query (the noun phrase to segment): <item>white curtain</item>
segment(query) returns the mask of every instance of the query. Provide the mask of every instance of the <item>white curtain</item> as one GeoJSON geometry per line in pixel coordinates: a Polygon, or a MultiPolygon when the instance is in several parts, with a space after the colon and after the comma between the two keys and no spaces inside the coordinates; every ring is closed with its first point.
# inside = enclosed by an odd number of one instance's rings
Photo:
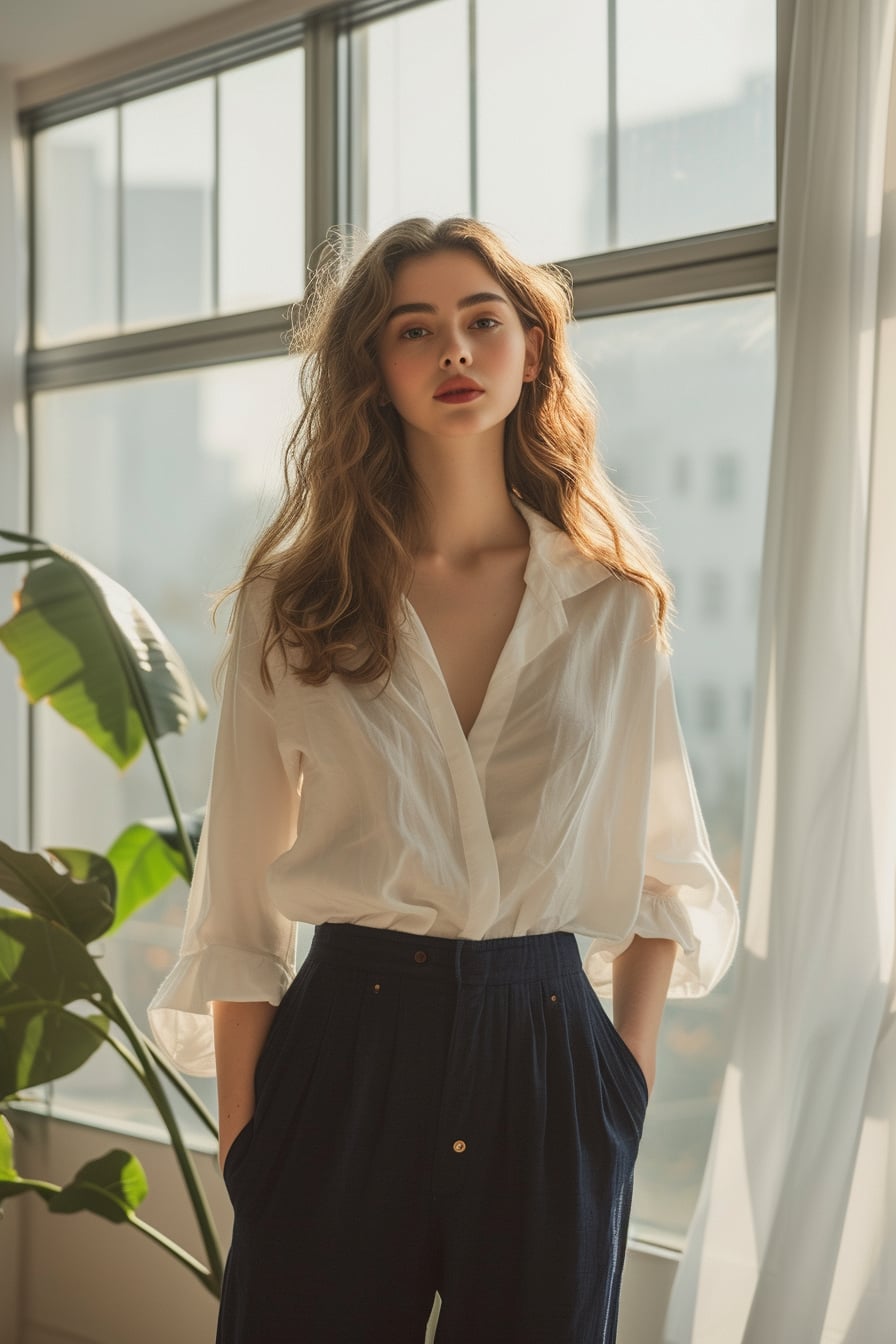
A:
{"type": "Polygon", "coordinates": [[[796,0],[779,223],[777,383],[761,596],[753,739],[745,832],[744,935],[732,989],[733,1041],[704,1182],[669,1304],[664,1344],[893,1344],[896,1339],[896,1051],[894,945],[896,890],[896,81],[893,76],[896,0],[796,0]]]}

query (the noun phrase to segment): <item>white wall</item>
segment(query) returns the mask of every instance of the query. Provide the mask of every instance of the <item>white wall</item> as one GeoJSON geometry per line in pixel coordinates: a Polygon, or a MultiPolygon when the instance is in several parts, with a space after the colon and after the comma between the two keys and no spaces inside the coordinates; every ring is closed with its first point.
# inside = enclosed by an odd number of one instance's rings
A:
{"type": "MultiPolygon", "coordinates": [[[[24,365],[26,302],[24,175],[21,142],[17,134],[13,79],[8,68],[0,66],[0,529],[25,530],[26,515],[24,365]]],[[[24,844],[23,774],[26,718],[24,698],[16,687],[17,666],[4,650],[0,650],[0,837],[13,845],[24,844]]],[[[0,566],[0,624],[11,615],[10,597],[14,584],[13,567],[0,566]]]]}
{"type": "MultiPolygon", "coordinates": [[[[10,71],[0,66],[0,527],[21,531],[25,521],[25,462],[23,376],[26,303],[20,143],[16,140],[14,86],[10,71]]],[[[0,656],[0,837],[13,845],[23,845],[25,820],[21,785],[25,743],[25,719],[23,698],[16,687],[16,665],[4,650],[0,656]]],[[[22,1229],[26,1212],[22,1198],[5,1203],[0,1221],[0,1298],[3,1330],[8,1330],[11,1342],[19,1339],[22,1229]]],[[[13,581],[12,570],[0,566],[0,623],[8,618],[13,581]]]]}

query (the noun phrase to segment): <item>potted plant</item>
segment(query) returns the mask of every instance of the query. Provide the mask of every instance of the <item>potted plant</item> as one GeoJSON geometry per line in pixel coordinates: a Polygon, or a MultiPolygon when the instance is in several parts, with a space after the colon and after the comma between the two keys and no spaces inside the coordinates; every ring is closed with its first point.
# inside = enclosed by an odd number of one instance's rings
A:
{"type": "Polygon", "coordinates": [[[133,1227],[180,1260],[216,1296],[220,1295],[223,1257],[207,1201],[164,1086],[167,1079],[217,1140],[217,1124],[200,1099],[134,1021],[90,950],[93,941],[111,934],[177,875],[191,881],[202,810],[186,816],[180,808],[158,746],[160,738],[206,717],[207,707],[177,652],[142,605],[119,584],[76,554],[30,536],[0,529],[0,563],[29,566],[14,600],[14,613],[0,628],[0,641],[19,664],[19,684],[32,703],[44,700],[123,769],[149,744],[170,814],[161,821],[138,821],[124,830],[105,855],[68,847],[23,853],[0,840],[0,888],[24,908],[0,907],[0,1103],[21,1099],[24,1090],[72,1073],[102,1047],[113,1049],[146,1089],[168,1133],[199,1226],[207,1265],[140,1218],[137,1211],[148,1189],[143,1167],[132,1153],[117,1147],[81,1167],[63,1187],[20,1175],[14,1167],[12,1128],[6,1115],[0,1115],[0,1202],[33,1191],[54,1214],[84,1211],[133,1227]]]}

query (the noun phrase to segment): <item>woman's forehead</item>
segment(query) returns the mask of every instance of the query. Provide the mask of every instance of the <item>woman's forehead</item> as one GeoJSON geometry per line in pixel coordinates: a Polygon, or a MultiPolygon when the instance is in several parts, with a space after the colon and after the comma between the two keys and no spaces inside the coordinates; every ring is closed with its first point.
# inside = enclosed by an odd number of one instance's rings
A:
{"type": "Polygon", "coordinates": [[[405,259],[398,267],[392,281],[392,289],[394,301],[411,301],[428,297],[422,292],[424,288],[447,296],[456,290],[459,296],[472,292],[471,287],[509,297],[494,275],[477,256],[467,250],[453,249],[405,259]]]}

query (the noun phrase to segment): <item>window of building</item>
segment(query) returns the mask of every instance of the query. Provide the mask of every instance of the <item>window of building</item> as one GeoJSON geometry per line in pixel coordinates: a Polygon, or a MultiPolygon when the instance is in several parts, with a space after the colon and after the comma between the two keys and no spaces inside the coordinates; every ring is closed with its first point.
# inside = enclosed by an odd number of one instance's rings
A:
{"type": "Polygon", "coordinates": [[[718,685],[711,683],[702,683],[697,686],[697,727],[700,732],[708,734],[716,734],[720,732],[723,720],[722,709],[722,690],[718,685]]]}
{"type": "Polygon", "coordinates": [[[712,466],[712,498],[715,503],[724,504],[736,501],[740,483],[739,460],[736,454],[732,452],[727,452],[716,454],[712,466]]]}
{"type": "Polygon", "coordinates": [[[700,615],[703,620],[712,622],[719,621],[724,615],[726,595],[726,575],[720,570],[713,568],[703,570],[700,576],[700,615]]]}

